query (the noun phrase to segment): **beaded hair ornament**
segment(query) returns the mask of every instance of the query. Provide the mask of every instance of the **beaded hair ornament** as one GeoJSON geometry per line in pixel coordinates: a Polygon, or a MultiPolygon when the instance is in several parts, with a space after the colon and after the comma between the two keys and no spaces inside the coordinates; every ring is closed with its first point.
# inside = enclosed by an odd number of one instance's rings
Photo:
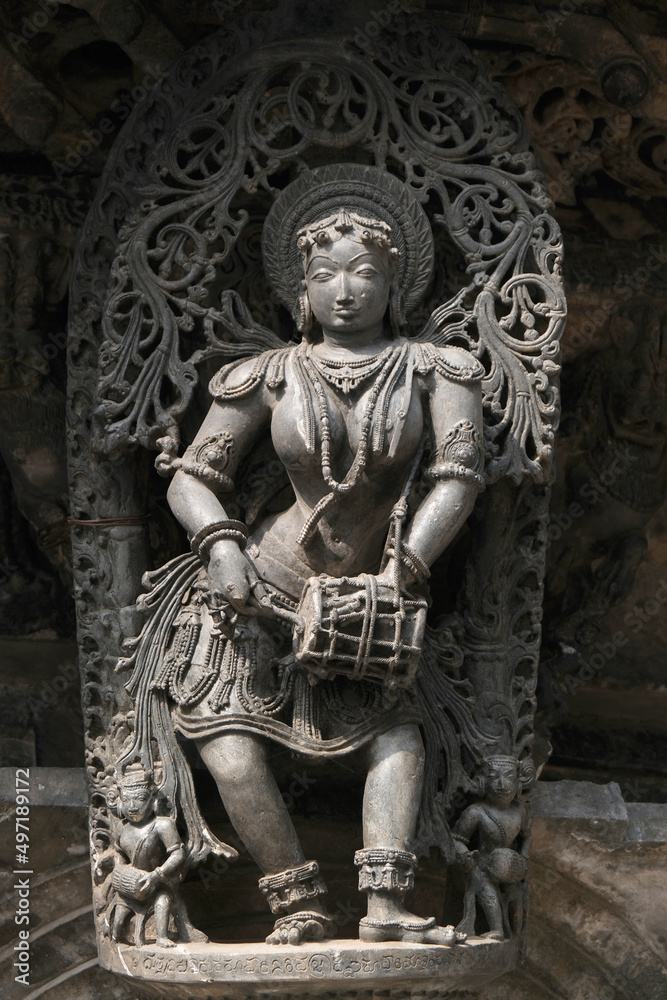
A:
{"type": "Polygon", "coordinates": [[[392,330],[396,333],[403,323],[399,299],[404,299],[407,316],[421,302],[430,284],[434,262],[433,234],[427,217],[410,186],[397,177],[379,168],[352,163],[340,163],[305,171],[278,195],[266,218],[262,235],[262,253],[266,275],[277,297],[294,315],[299,327],[304,330],[308,324],[306,298],[303,294],[304,266],[314,246],[337,241],[344,237],[369,245],[386,255],[391,268],[395,317],[392,321],[392,330]]]}
{"type": "Polygon", "coordinates": [[[375,245],[382,250],[387,251],[390,259],[395,262],[400,252],[393,246],[391,238],[392,232],[390,226],[375,218],[363,217],[352,211],[343,210],[303,227],[297,233],[297,245],[301,251],[304,264],[306,266],[312,248],[316,246],[325,246],[345,238],[366,245],[375,245]]]}
{"type": "MultiPolygon", "coordinates": [[[[304,275],[316,248],[326,248],[344,238],[379,252],[388,263],[391,282],[389,303],[391,328],[394,336],[400,336],[404,323],[403,298],[398,282],[398,265],[399,251],[392,243],[392,228],[381,220],[344,210],[316,221],[300,229],[296,235],[296,243],[301,253],[304,275]]],[[[306,339],[312,328],[312,315],[307,290],[307,283],[304,277],[301,284],[298,306],[297,327],[306,339]]]]}

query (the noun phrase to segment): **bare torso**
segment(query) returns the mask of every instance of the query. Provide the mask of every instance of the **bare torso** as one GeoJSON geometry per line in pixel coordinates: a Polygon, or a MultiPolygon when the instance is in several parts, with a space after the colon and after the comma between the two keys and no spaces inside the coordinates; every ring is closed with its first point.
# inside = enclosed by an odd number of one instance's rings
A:
{"type": "MultiPolygon", "coordinates": [[[[319,523],[318,530],[307,546],[298,545],[297,539],[305,520],[329,489],[322,475],[320,452],[321,428],[316,428],[316,450],[312,454],[307,451],[303,432],[304,404],[288,366],[286,384],[276,397],[271,414],[271,436],[278,456],[285,467],[296,496],[295,502],[289,509],[262,522],[251,536],[262,552],[257,561],[266,582],[280,584],[271,578],[271,568],[261,558],[266,554],[285,562],[292,556],[290,568],[302,575],[305,563],[313,576],[322,573],[338,576],[377,572],[392,507],[401,495],[422,436],[424,421],[423,405],[415,378],[406,419],[394,454],[389,455],[394,427],[392,417],[404,400],[403,385],[397,388],[390,402],[386,439],[382,453],[369,448],[366,467],[353,489],[339,497],[319,523]]],[[[331,443],[332,473],[336,480],[343,481],[358,449],[363,414],[367,405],[370,389],[362,385],[347,396],[327,388],[331,443]]]]}

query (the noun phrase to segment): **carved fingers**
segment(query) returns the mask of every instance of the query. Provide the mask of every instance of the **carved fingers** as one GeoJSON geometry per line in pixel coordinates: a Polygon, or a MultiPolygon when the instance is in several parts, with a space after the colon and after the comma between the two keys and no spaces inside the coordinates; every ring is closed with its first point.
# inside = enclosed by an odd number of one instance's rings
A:
{"type": "Polygon", "coordinates": [[[215,606],[221,607],[227,604],[238,612],[247,612],[247,605],[253,590],[259,581],[255,570],[234,541],[224,539],[215,543],[211,548],[208,570],[209,588],[215,606]]]}

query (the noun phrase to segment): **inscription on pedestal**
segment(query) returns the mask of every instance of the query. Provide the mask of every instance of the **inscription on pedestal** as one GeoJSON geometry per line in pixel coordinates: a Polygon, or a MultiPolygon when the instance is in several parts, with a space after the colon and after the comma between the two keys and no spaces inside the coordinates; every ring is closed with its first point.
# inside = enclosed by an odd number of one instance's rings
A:
{"type": "Polygon", "coordinates": [[[347,982],[372,986],[381,982],[398,981],[403,987],[430,977],[445,987],[452,980],[478,984],[511,968],[516,958],[516,949],[513,943],[474,939],[470,944],[453,948],[395,943],[364,946],[357,941],[339,941],[332,947],[314,943],[281,949],[245,944],[180,945],[171,949],[117,945],[103,950],[102,964],[116,973],[156,983],[187,984],[190,991],[193,984],[218,984],[221,997],[226,989],[251,984],[282,982],[286,989],[312,992],[316,983],[347,982]]]}

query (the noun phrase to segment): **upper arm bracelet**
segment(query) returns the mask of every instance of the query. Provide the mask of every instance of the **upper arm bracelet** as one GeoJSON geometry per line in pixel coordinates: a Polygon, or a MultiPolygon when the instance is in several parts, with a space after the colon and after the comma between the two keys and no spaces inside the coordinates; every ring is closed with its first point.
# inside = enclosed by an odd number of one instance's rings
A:
{"type": "Polygon", "coordinates": [[[470,420],[462,420],[449,430],[440,449],[441,462],[428,469],[427,473],[431,478],[439,480],[460,479],[475,486],[479,490],[485,489],[485,481],[482,472],[484,461],[483,448],[480,433],[470,420]]]}
{"type": "Polygon", "coordinates": [[[173,438],[167,437],[161,438],[157,442],[163,449],[156,459],[155,465],[158,473],[164,476],[172,475],[179,470],[213,485],[222,492],[233,492],[234,482],[225,470],[232,465],[234,454],[233,438],[230,432],[225,431],[209,437],[197,445],[192,445],[187,449],[182,458],[177,458],[177,445],[173,438]]]}
{"type": "Polygon", "coordinates": [[[473,485],[479,490],[485,489],[485,481],[483,476],[461,464],[452,462],[447,462],[431,467],[426,470],[429,477],[437,480],[444,480],[456,478],[460,479],[473,485]]]}

